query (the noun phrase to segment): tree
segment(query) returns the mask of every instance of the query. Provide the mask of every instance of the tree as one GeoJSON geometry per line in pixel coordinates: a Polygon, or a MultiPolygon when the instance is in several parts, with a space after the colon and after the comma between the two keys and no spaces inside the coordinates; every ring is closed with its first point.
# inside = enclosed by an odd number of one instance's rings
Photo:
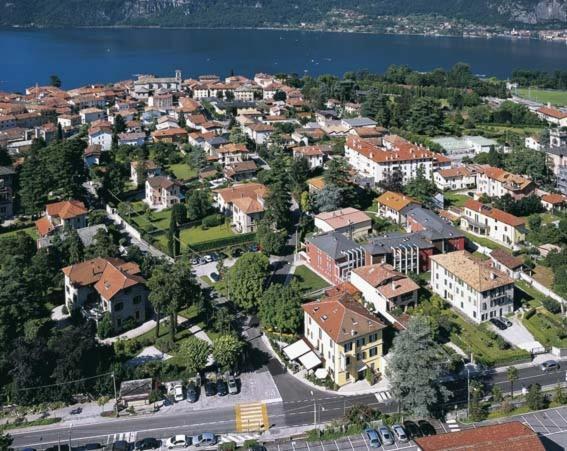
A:
{"type": "Polygon", "coordinates": [[[178,123],[180,128],[186,128],[187,126],[186,120],[184,112],[180,111],[178,115],[178,123]]]}
{"type": "Polygon", "coordinates": [[[263,252],[269,255],[281,255],[286,245],[287,236],[286,232],[278,231],[274,231],[270,222],[263,218],[259,223],[257,229],[256,236],[259,245],[263,252]]]}
{"type": "Polygon", "coordinates": [[[226,282],[230,299],[234,301],[238,306],[245,310],[252,311],[256,309],[263,292],[264,283],[269,271],[269,259],[265,255],[258,253],[246,253],[240,257],[227,273],[226,282]]]}
{"type": "Polygon", "coordinates": [[[67,264],[72,265],[83,261],[84,259],[85,250],[84,245],[77,232],[75,229],[72,229],[65,240],[64,245],[66,251],[67,257],[67,264]]]}
{"type": "Polygon", "coordinates": [[[367,97],[366,101],[362,104],[362,115],[373,118],[380,125],[384,127],[390,127],[391,114],[388,97],[379,93],[377,90],[372,90],[367,97]]]}
{"type": "Polygon", "coordinates": [[[259,317],[264,327],[270,328],[280,332],[287,332],[294,333],[299,329],[302,323],[303,316],[301,308],[302,298],[301,293],[295,284],[285,285],[274,283],[262,294],[260,302],[259,317]]]}
{"type": "Polygon", "coordinates": [[[64,138],[64,134],[63,129],[61,123],[58,123],[57,126],[57,131],[56,138],[58,141],[62,141],[64,138]]]}
{"type": "Polygon", "coordinates": [[[347,162],[344,158],[340,157],[335,157],[329,161],[327,165],[327,169],[324,174],[324,179],[325,185],[335,186],[341,188],[345,188],[350,187],[350,179],[351,181],[350,169],[347,162]]]}
{"type": "Polygon", "coordinates": [[[177,326],[177,318],[179,310],[183,307],[198,303],[201,298],[201,291],[189,264],[187,258],[181,258],[174,263],[171,267],[168,284],[170,285],[169,297],[166,308],[170,316],[170,342],[174,342],[177,326]]]}
{"type": "Polygon", "coordinates": [[[212,204],[209,193],[204,190],[193,190],[187,199],[187,215],[189,220],[192,221],[205,217],[209,212],[212,208],[212,204]]]}
{"type": "Polygon", "coordinates": [[[114,242],[113,238],[110,233],[103,229],[99,229],[94,236],[92,244],[86,248],[86,252],[85,253],[86,257],[91,258],[101,257],[102,258],[110,258],[119,257],[120,253],[118,245],[114,242]]]}
{"type": "Polygon", "coordinates": [[[289,174],[291,183],[291,189],[296,196],[307,189],[306,182],[309,176],[310,169],[309,164],[306,158],[294,158],[292,162],[289,170],[289,174]]]}
{"type": "Polygon", "coordinates": [[[409,196],[413,198],[418,200],[423,203],[427,203],[431,202],[431,198],[437,191],[435,184],[429,179],[425,177],[423,166],[419,166],[417,169],[415,178],[411,179],[405,186],[404,192],[409,196]]]}
{"type": "Polygon", "coordinates": [[[285,162],[282,157],[277,156],[272,162],[272,170],[270,171],[268,191],[265,197],[264,207],[265,211],[264,217],[268,222],[272,224],[275,230],[281,230],[288,229],[291,223],[291,217],[290,213],[291,203],[290,180],[285,162]]]}
{"type": "Polygon", "coordinates": [[[26,157],[19,174],[20,187],[19,194],[21,205],[26,214],[35,215],[42,211],[47,201],[47,197],[49,190],[49,180],[42,168],[43,165],[38,151],[32,150],[26,157]]]}
{"type": "Polygon", "coordinates": [[[546,400],[542,392],[540,384],[535,383],[535,384],[530,385],[528,392],[526,396],[526,402],[528,406],[531,410],[540,410],[546,407],[546,400]]]}
{"type": "Polygon", "coordinates": [[[443,404],[449,397],[450,393],[439,381],[442,374],[445,361],[437,343],[434,341],[432,331],[428,319],[419,315],[410,319],[407,329],[402,331],[394,338],[392,348],[390,352],[391,357],[387,369],[387,374],[389,378],[393,393],[400,403],[403,410],[420,417],[426,417],[439,414],[443,404]]]}
{"type": "Polygon", "coordinates": [[[509,366],[507,370],[507,378],[510,384],[510,392],[512,399],[514,396],[514,392],[513,387],[514,389],[514,383],[518,380],[519,376],[519,373],[517,368],[513,366],[509,366]]]}
{"type": "Polygon", "coordinates": [[[241,340],[233,335],[222,335],[213,340],[213,357],[216,362],[222,369],[227,370],[233,369],[239,361],[245,346],[241,340]]]}
{"type": "Polygon", "coordinates": [[[169,303],[169,299],[171,298],[173,289],[170,283],[171,271],[171,264],[165,263],[155,267],[147,283],[149,291],[148,298],[156,313],[156,338],[159,338],[159,334],[161,313],[165,311],[169,303]]]}
{"type": "Polygon", "coordinates": [[[113,131],[116,135],[125,131],[126,131],[126,123],[122,115],[121,114],[117,114],[114,119],[113,131]]]}
{"type": "Polygon", "coordinates": [[[0,450],[3,451],[7,451],[11,449],[10,447],[13,442],[13,439],[11,435],[7,433],[0,433],[0,450]]]}
{"type": "Polygon", "coordinates": [[[182,204],[177,204],[173,206],[171,213],[169,228],[167,238],[168,236],[168,250],[170,255],[175,258],[180,255],[181,251],[180,235],[180,231],[179,227],[182,223],[186,222],[187,212],[186,207],[182,204]]]}
{"type": "Polygon", "coordinates": [[[326,185],[323,189],[317,192],[314,196],[313,201],[313,205],[316,211],[321,212],[325,212],[334,211],[341,208],[345,204],[344,199],[344,189],[331,185],[326,185]]]}
{"type": "Polygon", "coordinates": [[[211,352],[211,347],[209,343],[196,337],[191,337],[188,339],[183,341],[180,346],[179,353],[188,371],[193,374],[197,373],[205,367],[207,363],[208,357],[211,352]]]}
{"type": "Polygon", "coordinates": [[[277,90],[274,95],[273,98],[274,101],[286,101],[287,97],[286,93],[284,91],[278,90],[277,90]]]}
{"type": "Polygon", "coordinates": [[[444,118],[441,108],[438,102],[432,98],[422,97],[415,100],[409,112],[409,116],[407,126],[408,130],[415,133],[433,136],[441,132],[444,118]]]}
{"type": "Polygon", "coordinates": [[[97,326],[97,334],[99,338],[104,339],[112,336],[113,329],[112,322],[110,315],[107,311],[103,315],[97,326]]]}
{"type": "Polygon", "coordinates": [[[378,183],[379,187],[385,191],[389,191],[398,193],[402,193],[404,190],[403,177],[403,173],[399,167],[395,167],[391,172],[387,172],[385,178],[378,183]]]}
{"type": "Polygon", "coordinates": [[[62,83],[60,77],[57,75],[50,75],[49,79],[50,81],[50,85],[57,88],[61,87],[62,83]]]}

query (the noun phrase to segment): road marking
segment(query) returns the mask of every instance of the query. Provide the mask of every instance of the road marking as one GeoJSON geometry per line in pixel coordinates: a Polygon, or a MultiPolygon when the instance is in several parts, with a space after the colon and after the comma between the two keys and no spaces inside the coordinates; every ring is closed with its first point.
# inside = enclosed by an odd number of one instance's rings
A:
{"type": "Polygon", "coordinates": [[[543,424],[543,423],[537,415],[532,415],[532,418],[536,419],[547,432],[545,433],[549,434],[551,432],[548,427],[543,424]]]}
{"type": "Polygon", "coordinates": [[[253,403],[249,404],[240,404],[235,406],[236,426],[237,432],[247,432],[267,430],[269,427],[269,420],[267,411],[267,407],[265,403],[253,403]]]}
{"type": "Polygon", "coordinates": [[[449,428],[449,432],[457,432],[461,430],[461,428],[457,421],[453,419],[449,420],[446,421],[447,425],[449,428]]]}
{"type": "Polygon", "coordinates": [[[544,419],[547,419],[551,421],[554,425],[557,430],[560,430],[560,428],[557,423],[553,420],[549,414],[550,413],[543,413],[544,419]]]}

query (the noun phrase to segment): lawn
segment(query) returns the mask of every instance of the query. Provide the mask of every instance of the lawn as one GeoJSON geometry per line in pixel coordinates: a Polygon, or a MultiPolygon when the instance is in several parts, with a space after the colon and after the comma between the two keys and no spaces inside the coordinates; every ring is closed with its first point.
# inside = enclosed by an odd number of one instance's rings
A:
{"type": "Polygon", "coordinates": [[[483,237],[479,237],[468,232],[464,231],[463,232],[468,239],[492,250],[499,249],[506,249],[505,247],[487,238],[483,237]]]}
{"type": "Polygon", "coordinates": [[[536,281],[540,283],[545,287],[552,290],[553,288],[554,274],[552,269],[548,267],[540,266],[542,265],[537,265],[532,272],[532,276],[536,281]]]}
{"type": "Polygon", "coordinates": [[[23,232],[27,234],[35,240],[39,239],[38,238],[37,230],[35,226],[32,226],[28,227],[16,230],[9,231],[2,233],[0,233],[0,239],[3,237],[10,237],[15,235],[19,232],[23,232]]]}
{"type": "Polygon", "coordinates": [[[549,90],[533,88],[518,88],[518,95],[524,98],[534,101],[546,104],[550,103],[557,106],[567,106],[567,91],[555,90],[549,90]]]}
{"type": "Polygon", "coordinates": [[[188,180],[193,178],[197,176],[197,171],[186,163],[180,163],[174,164],[169,166],[169,170],[174,174],[177,179],[182,180],[188,180]]]}
{"type": "Polygon", "coordinates": [[[316,274],[305,265],[302,265],[297,267],[294,273],[294,278],[299,284],[299,286],[302,292],[307,293],[315,291],[330,286],[327,282],[316,274]]]}
{"type": "MultiPolygon", "coordinates": [[[[196,226],[185,228],[180,231],[180,239],[182,244],[182,248],[184,248],[188,245],[190,246],[209,241],[212,241],[231,237],[236,235],[232,230],[229,223],[205,229],[200,226],[196,226]]],[[[167,249],[167,235],[164,233],[153,235],[163,249],[167,249]]]]}
{"type": "Polygon", "coordinates": [[[545,297],[543,294],[536,290],[524,281],[516,280],[515,283],[515,300],[520,301],[521,304],[527,304],[531,307],[536,308],[542,306],[541,300],[545,297]]]}
{"type": "Polygon", "coordinates": [[[549,312],[541,306],[534,315],[527,319],[523,317],[522,322],[534,337],[534,338],[545,346],[555,346],[561,348],[567,348],[567,334],[565,334],[565,328],[562,323],[560,315],[556,315],[549,312]]]}
{"type": "MultiPolygon", "coordinates": [[[[131,221],[141,229],[145,231],[149,231],[152,230],[152,226],[163,231],[168,230],[171,216],[171,209],[167,209],[157,212],[152,210],[149,215],[141,213],[137,214],[132,214],[131,221]]],[[[142,201],[131,203],[133,211],[140,212],[142,211],[143,205],[142,201]]]]}
{"type": "Polygon", "coordinates": [[[490,365],[499,364],[511,363],[530,358],[529,352],[516,348],[500,349],[492,334],[488,330],[486,325],[478,325],[470,323],[457,313],[451,310],[450,315],[453,323],[458,327],[459,331],[451,333],[451,341],[461,348],[464,352],[473,354],[475,360],[483,362],[490,365]]]}
{"type": "Polygon", "coordinates": [[[445,192],[443,193],[445,201],[447,202],[447,206],[462,207],[463,207],[466,201],[472,198],[469,197],[469,196],[452,192],[445,192]]]}

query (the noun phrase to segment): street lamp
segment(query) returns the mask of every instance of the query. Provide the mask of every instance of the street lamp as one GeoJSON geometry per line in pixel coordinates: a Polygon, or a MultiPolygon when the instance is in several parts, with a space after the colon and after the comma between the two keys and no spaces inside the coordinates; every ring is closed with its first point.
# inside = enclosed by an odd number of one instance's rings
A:
{"type": "Polygon", "coordinates": [[[311,390],[310,393],[313,398],[313,408],[314,418],[313,423],[314,427],[316,427],[317,421],[316,422],[317,418],[316,413],[317,413],[316,408],[316,401],[313,390],[312,392],[311,390]]]}

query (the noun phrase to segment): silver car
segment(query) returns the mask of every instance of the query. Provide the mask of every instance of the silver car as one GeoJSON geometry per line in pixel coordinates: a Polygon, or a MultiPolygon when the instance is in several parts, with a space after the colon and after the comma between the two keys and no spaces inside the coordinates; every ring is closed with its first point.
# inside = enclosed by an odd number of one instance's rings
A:
{"type": "Polygon", "coordinates": [[[404,428],[400,425],[396,424],[392,426],[392,430],[394,435],[399,442],[404,443],[408,443],[409,439],[404,428]]]}
{"type": "Polygon", "coordinates": [[[394,439],[392,434],[388,427],[384,426],[383,426],[378,429],[378,430],[381,440],[384,445],[393,445],[394,443],[394,439]]]}

